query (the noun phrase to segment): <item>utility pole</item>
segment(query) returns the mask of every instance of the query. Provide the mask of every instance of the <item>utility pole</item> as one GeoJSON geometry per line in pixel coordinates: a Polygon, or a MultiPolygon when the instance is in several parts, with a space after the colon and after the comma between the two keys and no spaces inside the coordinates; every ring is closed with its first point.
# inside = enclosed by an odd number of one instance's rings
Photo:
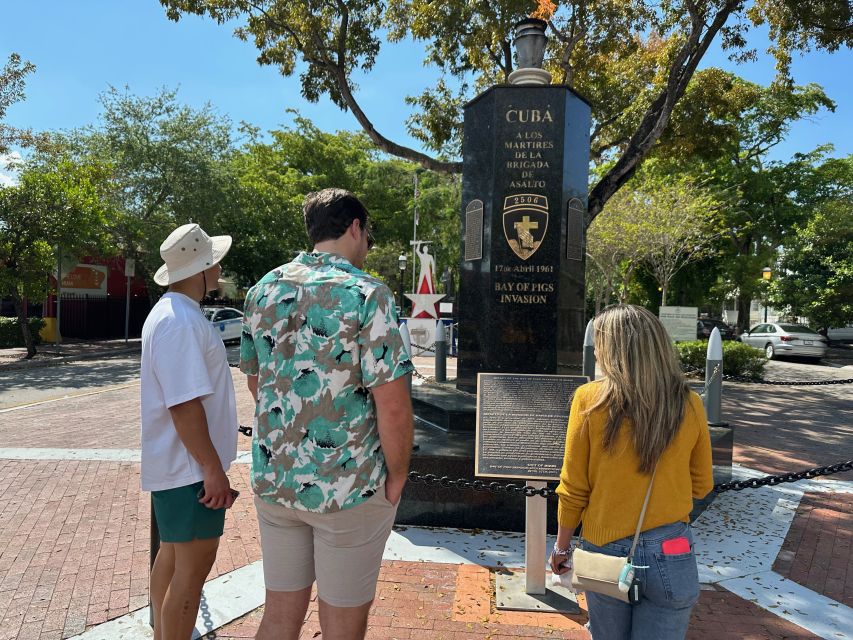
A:
{"type": "Polygon", "coordinates": [[[412,244],[413,248],[412,291],[412,293],[418,293],[416,290],[416,272],[415,265],[417,265],[417,229],[419,220],[418,211],[419,183],[419,170],[416,170],[414,174],[414,211],[413,240],[412,244]]]}
{"type": "Polygon", "coordinates": [[[61,292],[62,270],[62,265],[61,248],[57,244],[57,280],[56,303],[56,321],[55,342],[58,346],[61,341],[60,327],[61,307],[61,292]]]}

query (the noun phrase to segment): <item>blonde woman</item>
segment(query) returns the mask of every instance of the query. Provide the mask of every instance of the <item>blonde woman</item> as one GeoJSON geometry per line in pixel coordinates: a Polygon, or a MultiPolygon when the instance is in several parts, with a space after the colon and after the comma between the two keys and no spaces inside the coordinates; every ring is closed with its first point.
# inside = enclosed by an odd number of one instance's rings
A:
{"type": "Polygon", "coordinates": [[[590,631],[594,640],[671,640],[685,637],[691,612],[700,592],[689,519],[693,498],[704,498],[713,487],[710,439],[705,411],[698,395],[689,389],[670,339],[660,321],[646,309],[631,305],[616,305],[605,309],[594,321],[594,346],[604,378],[579,387],[574,397],[568,426],[565,453],[559,488],[558,535],[550,562],[553,573],[564,574],[571,568],[571,535],[581,521],[583,549],[615,556],[628,556],[646,493],[652,487],[633,563],[645,595],[634,605],[598,593],[586,592],[590,631]]]}

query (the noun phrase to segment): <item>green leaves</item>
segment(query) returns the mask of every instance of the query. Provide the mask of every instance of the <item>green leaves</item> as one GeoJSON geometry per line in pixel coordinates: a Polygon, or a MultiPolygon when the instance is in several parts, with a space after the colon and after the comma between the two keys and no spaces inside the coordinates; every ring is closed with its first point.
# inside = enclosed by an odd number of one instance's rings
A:
{"type": "Polygon", "coordinates": [[[35,135],[29,130],[24,130],[12,127],[2,122],[9,106],[24,99],[24,90],[26,76],[34,72],[35,67],[32,63],[25,61],[16,53],[11,53],[8,60],[0,70],[0,154],[6,154],[13,145],[29,146],[42,141],[43,137],[35,135]]]}
{"type": "Polygon", "coordinates": [[[613,297],[624,303],[636,269],[642,266],[655,278],[662,291],[662,304],[666,304],[668,288],[674,276],[687,265],[709,255],[715,238],[710,228],[720,204],[709,191],[687,176],[667,173],[656,174],[651,167],[636,176],[607,203],[603,212],[591,224],[587,239],[587,251],[593,298],[605,302],[613,297]]]}
{"type": "MultiPolygon", "coordinates": [[[[70,133],[60,140],[77,163],[98,165],[106,169],[99,182],[102,197],[119,215],[111,230],[116,251],[135,259],[152,292],[159,290],[151,278],[160,264],[159,245],[172,229],[187,222],[198,222],[211,234],[219,233],[217,218],[228,205],[232,182],[227,171],[227,161],[233,151],[229,121],[216,113],[210,105],[196,111],[178,102],[176,91],[163,89],[151,97],[135,96],[127,89],[111,88],[101,96],[102,112],[99,123],[70,133]]],[[[49,155],[38,161],[46,165],[53,161],[49,155]]]]}
{"type": "MultiPolygon", "coordinates": [[[[806,4],[791,0],[676,2],[577,0],[558,4],[528,0],[469,1],[465,0],[386,0],[338,0],[326,3],[306,0],[160,0],[170,18],[177,20],[184,13],[207,15],[219,22],[241,20],[236,36],[255,41],[259,63],[276,65],[285,76],[300,72],[303,97],[314,102],[324,94],[343,109],[351,111],[370,139],[383,151],[447,174],[461,171],[461,163],[445,159],[460,157],[461,106],[476,93],[494,84],[506,82],[515,65],[512,44],[514,24],[536,11],[549,15],[549,41],[545,64],[557,83],[565,83],[585,96],[593,106],[592,161],[609,165],[599,182],[591,188],[588,211],[592,220],[611,196],[632,176],[665,131],[709,46],[721,32],[722,44],[735,58],[747,59],[754,54],[748,43],[749,24],[768,23],[781,70],[777,86],[784,90],[793,84],[787,74],[789,52],[816,47],[831,50],[851,45],[850,8],[843,0],[820,0],[806,4]],[[440,156],[436,158],[386,139],[359,105],[352,79],[353,71],[370,72],[380,52],[383,36],[394,42],[409,38],[426,44],[426,62],[442,72],[439,84],[405,100],[419,109],[406,121],[411,135],[440,156]]],[[[714,91],[694,91],[690,121],[721,106],[714,91]]],[[[775,128],[774,122],[756,123],[756,130],[775,128]]]]}
{"type": "Polygon", "coordinates": [[[810,217],[792,229],[785,239],[784,248],[770,290],[770,297],[775,305],[789,308],[792,316],[806,316],[820,328],[841,327],[853,322],[853,219],[851,215],[853,182],[853,155],[842,159],[833,159],[816,168],[814,173],[818,181],[825,184],[834,182],[838,186],[829,193],[804,192],[804,197],[809,203],[810,217]]]}
{"type": "Polygon", "coordinates": [[[43,300],[47,293],[47,275],[55,269],[57,248],[73,255],[101,255],[109,253],[111,245],[110,227],[115,223],[116,212],[102,201],[99,181],[103,179],[104,168],[94,164],[79,165],[63,157],[49,167],[31,166],[22,171],[19,185],[0,189],[0,296],[26,297],[34,301],[43,300]]]}

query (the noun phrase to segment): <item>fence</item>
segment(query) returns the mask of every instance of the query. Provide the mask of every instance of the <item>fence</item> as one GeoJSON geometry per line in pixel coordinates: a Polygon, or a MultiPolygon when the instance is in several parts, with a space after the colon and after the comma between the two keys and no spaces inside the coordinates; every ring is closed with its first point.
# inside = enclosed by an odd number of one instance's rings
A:
{"type": "Polygon", "coordinates": [[[201,303],[203,307],[205,306],[230,307],[242,311],[246,300],[242,298],[237,299],[231,298],[215,298],[208,296],[203,299],[201,303]]]}
{"type": "MultiPolygon", "coordinates": [[[[75,294],[63,294],[61,298],[60,325],[60,333],[64,338],[97,339],[123,338],[125,329],[126,299],[75,294]]],[[[138,337],[151,307],[148,297],[135,297],[130,299],[129,336],[138,337]]]]}

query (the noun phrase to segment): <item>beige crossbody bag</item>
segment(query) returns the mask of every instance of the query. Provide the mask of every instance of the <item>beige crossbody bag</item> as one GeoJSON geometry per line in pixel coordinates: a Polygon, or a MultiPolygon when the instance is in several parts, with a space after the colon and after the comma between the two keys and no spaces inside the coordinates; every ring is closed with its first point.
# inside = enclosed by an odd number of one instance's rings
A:
{"type": "Polygon", "coordinates": [[[571,580],[572,588],[578,591],[590,591],[609,596],[628,603],[637,603],[640,599],[642,594],[641,585],[632,575],[627,589],[619,589],[620,578],[627,565],[632,563],[651,493],[657,464],[652,475],[642,507],[630,552],[627,557],[611,556],[596,552],[586,551],[579,548],[575,549],[572,556],[572,575],[571,580]]]}

